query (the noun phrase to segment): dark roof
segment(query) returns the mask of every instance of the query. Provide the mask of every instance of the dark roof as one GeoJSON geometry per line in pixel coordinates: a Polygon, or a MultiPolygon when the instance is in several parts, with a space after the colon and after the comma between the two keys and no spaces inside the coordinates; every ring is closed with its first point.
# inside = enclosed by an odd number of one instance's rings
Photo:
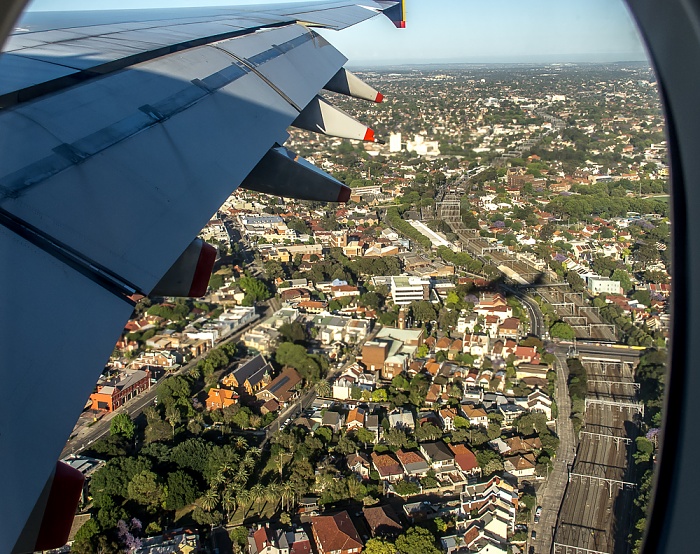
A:
{"type": "Polygon", "coordinates": [[[403,527],[400,523],[398,517],[390,505],[385,506],[371,507],[365,507],[363,510],[365,518],[368,524],[373,537],[380,536],[384,537],[391,536],[397,536],[403,532],[403,527]]]}
{"type": "Polygon", "coordinates": [[[256,373],[267,366],[267,363],[262,355],[258,355],[235,370],[233,373],[238,383],[243,384],[248,379],[256,373]]]}
{"type": "Polygon", "coordinates": [[[455,456],[446,444],[442,441],[431,441],[427,442],[421,443],[421,447],[432,461],[441,461],[454,460],[455,456]]]}

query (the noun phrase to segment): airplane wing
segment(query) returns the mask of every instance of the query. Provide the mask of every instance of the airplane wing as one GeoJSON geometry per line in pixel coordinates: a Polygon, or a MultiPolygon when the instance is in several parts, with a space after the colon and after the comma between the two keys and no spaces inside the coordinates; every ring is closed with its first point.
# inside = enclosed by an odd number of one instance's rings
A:
{"type": "Polygon", "coordinates": [[[384,12],[399,27],[403,26],[403,4],[382,0],[338,1],[240,8],[92,13],[57,27],[57,16],[42,22],[40,14],[28,14],[7,41],[0,62],[0,247],[4,262],[0,277],[3,293],[0,375],[5,393],[0,408],[0,473],[4,478],[0,517],[0,552],[25,552],[62,545],[75,509],[65,504],[66,491],[81,485],[55,463],[132,310],[134,295],[203,295],[214,260],[213,248],[192,239],[237,186],[284,196],[329,201],[347,201],[350,189],[283,147],[290,125],[336,136],[375,141],[373,130],[333,106],[318,93],[324,88],[367,100],[382,101],[379,93],[342,68],[347,59],[312,28],[342,29],[384,12]]]}

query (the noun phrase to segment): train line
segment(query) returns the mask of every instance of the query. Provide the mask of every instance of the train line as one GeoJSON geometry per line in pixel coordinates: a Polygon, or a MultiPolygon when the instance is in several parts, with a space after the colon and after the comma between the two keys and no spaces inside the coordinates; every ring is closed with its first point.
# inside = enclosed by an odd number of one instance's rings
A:
{"type": "Polygon", "coordinates": [[[638,430],[638,415],[635,386],[629,364],[590,362],[583,361],[588,371],[588,400],[585,415],[585,423],[579,434],[579,442],[575,458],[569,469],[569,477],[566,491],[559,514],[552,549],[553,554],[628,554],[629,548],[626,538],[630,529],[634,486],[632,457],[638,430]]]}

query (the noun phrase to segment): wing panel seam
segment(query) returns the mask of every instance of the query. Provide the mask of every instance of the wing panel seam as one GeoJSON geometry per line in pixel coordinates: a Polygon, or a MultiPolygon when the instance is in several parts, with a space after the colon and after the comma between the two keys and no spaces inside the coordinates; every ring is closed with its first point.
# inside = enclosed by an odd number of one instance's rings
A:
{"type": "Polygon", "coordinates": [[[0,224],[7,229],[86,277],[114,295],[128,303],[135,305],[134,301],[128,298],[140,292],[137,287],[108,269],[93,261],[61,242],[51,237],[35,227],[1,208],[0,209],[0,224]]]}

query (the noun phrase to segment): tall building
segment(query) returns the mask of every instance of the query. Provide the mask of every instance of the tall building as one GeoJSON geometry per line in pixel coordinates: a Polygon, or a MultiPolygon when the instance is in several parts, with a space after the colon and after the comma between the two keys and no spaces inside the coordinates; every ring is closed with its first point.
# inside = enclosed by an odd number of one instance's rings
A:
{"type": "Polygon", "coordinates": [[[401,141],[401,133],[391,133],[389,141],[390,152],[399,152],[402,150],[401,141]]]}

